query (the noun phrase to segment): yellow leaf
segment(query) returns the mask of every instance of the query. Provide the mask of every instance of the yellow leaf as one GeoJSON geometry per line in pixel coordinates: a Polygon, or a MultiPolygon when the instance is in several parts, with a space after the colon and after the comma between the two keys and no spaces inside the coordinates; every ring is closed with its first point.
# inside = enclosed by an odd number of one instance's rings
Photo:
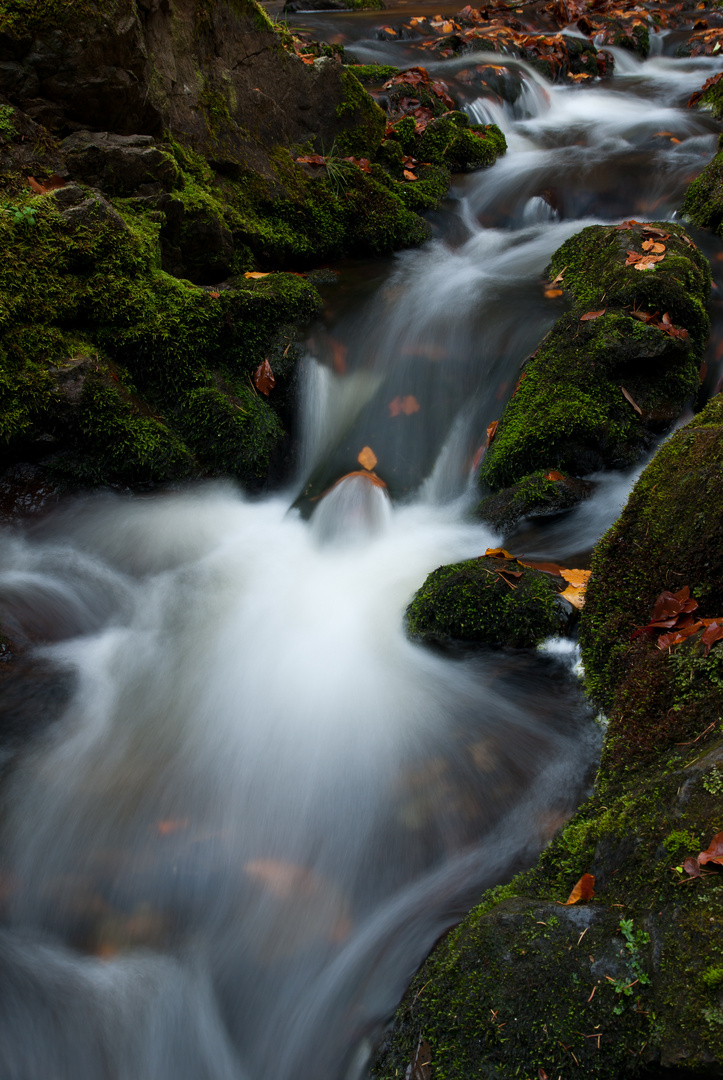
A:
{"type": "Polygon", "coordinates": [[[359,454],[357,460],[364,468],[370,471],[376,466],[378,460],[372,449],[366,445],[359,454]]]}
{"type": "Polygon", "coordinates": [[[585,588],[589,579],[591,572],[590,570],[561,568],[560,572],[562,577],[571,585],[576,588],[585,588]]]}
{"type": "Polygon", "coordinates": [[[247,279],[259,279],[268,276],[270,272],[245,272],[244,277],[247,279]]]}
{"type": "Polygon", "coordinates": [[[500,548],[488,548],[485,552],[485,557],[490,557],[508,559],[515,559],[515,556],[512,555],[503,548],[499,547],[500,548]]]}

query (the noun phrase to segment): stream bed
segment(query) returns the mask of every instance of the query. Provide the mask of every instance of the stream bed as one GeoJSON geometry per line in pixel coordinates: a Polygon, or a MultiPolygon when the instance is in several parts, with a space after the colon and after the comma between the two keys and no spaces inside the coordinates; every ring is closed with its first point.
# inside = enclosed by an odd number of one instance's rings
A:
{"type": "MultiPolygon", "coordinates": [[[[441,653],[407,641],[403,624],[405,606],[431,569],[482,553],[500,538],[474,519],[474,466],[487,425],[499,416],[526,358],[562,311],[561,300],[545,297],[547,262],[559,244],[589,223],[672,218],[687,185],[716,151],[717,127],[707,114],[685,109],[685,101],[721,63],[712,58],[676,59],[676,35],[655,34],[647,62],[615,48],[616,77],[586,85],[552,86],[523,61],[508,61],[524,88],[515,105],[472,94],[460,77],[466,58],[429,62],[411,40],[378,41],[381,13],[320,13],[293,17],[321,39],[343,41],[359,61],[425,65],[463,100],[472,118],[502,126],[510,149],[493,168],[456,179],[447,202],[431,218],[435,239],[388,261],[343,264],[339,284],[325,289],[325,321],[308,332],[298,473],[287,489],[253,501],[221,482],[132,499],[105,495],[67,503],[34,523],[0,533],[0,605],[5,626],[32,651],[2,692],[5,730],[18,733],[1,748],[6,772],[0,863],[0,1076],[15,1080],[361,1080],[380,1031],[433,942],[475,903],[481,892],[529,863],[585,796],[599,750],[600,730],[581,697],[573,643],[553,640],[535,653],[514,650],[441,653]],[[395,495],[350,475],[311,506],[302,496],[315,476],[333,481],[354,469],[355,454],[370,446],[395,495]],[[411,399],[417,408],[397,411],[389,404],[411,399]]],[[[584,566],[595,541],[619,513],[635,474],[598,476],[593,497],[562,518],[524,524],[504,542],[514,553],[584,566]]],[[[715,290],[706,390],[719,390],[721,316],[715,290]]],[[[416,2],[383,12],[384,26],[426,10],[416,2]]],[[[717,270],[722,254],[718,240],[694,234],[717,270]]]]}

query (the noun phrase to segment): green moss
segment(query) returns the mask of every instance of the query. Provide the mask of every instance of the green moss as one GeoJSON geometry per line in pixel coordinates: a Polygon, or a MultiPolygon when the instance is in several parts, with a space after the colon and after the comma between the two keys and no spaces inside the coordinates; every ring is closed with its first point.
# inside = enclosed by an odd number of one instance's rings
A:
{"type": "Polygon", "coordinates": [[[564,629],[567,621],[565,606],[549,575],[499,560],[481,558],[439,568],[431,573],[416,594],[407,610],[408,634],[429,641],[454,640],[521,647],[534,645],[564,629]],[[499,575],[501,570],[523,572],[520,579],[505,580],[499,575]]]}
{"type": "Polygon", "coordinates": [[[111,17],[125,5],[125,0],[79,0],[71,3],[66,0],[43,0],[42,4],[30,0],[0,0],[0,32],[16,38],[36,33],[45,28],[55,29],[60,28],[68,32],[83,19],[111,17]]]}
{"type": "Polygon", "coordinates": [[[507,488],[488,496],[478,504],[477,515],[495,528],[505,532],[510,531],[522,517],[563,512],[588,496],[590,489],[581,482],[568,477],[550,480],[548,471],[539,470],[507,488]]]}
{"type": "Polygon", "coordinates": [[[348,65],[357,79],[362,83],[380,83],[392,78],[399,73],[400,69],[390,65],[384,65],[376,63],[369,64],[352,64],[348,65]]]}
{"type": "Polygon", "coordinates": [[[599,543],[593,558],[592,573],[580,624],[580,637],[589,692],[610,714],[610,733],[605,752],[613,763],[644,761],[663,747],[695,737],[721,714],[723,675],[720,646],[715,646],[707,657],[695,638],[670,654],[657,648],[654,639],[645,634],[631,641],[632,631],[648,622],[653,603],[661,592],[688,586],[703,618],[723,614],[723,506],[719,507],[723,468],[723,400],[719,395],[699,415],[664,444],[639,479],[620,518],[599,543]]]}
{"type": "Polygon", "coordinates": [[[0,142],[11,142],[17,136],[17,128],[15,122],[15,110],[12,106],[6,105],[0,105],[0,142]]]}
{"type": "Polygon", "coordinates": [[[336,114],[338,119],[350,125],[337,135],[336,144],[340,156],[373,157],[381,143],[386,125],[385,113],[367,92],[349,68],[345,68],[342,75],[343,93],[343,102],[337,107],[336,114]]]}
{"type": "Polygon", "coordinates": [[[561,318],[525,367],[524,376],[503,415],[481,469],[481,478],[494,491],[515,483],[542,467],[577,476],[604,468],[622,468],[637,461],[655,435],[671,424],[698,385],[698,368],[706,342],[709,323],[705,305],[710,280],[707,262],[681,239],[682,230],[668,224],[667,254],[654,276],[625,266],[625,250],[641,243],[635,231],[593,226],[567,241],[553,256],[550,274],[561,275],[575,306],[561,318]],[[687,330],[685,338],[668,336],[662,329],[637,320],[634,310],[668,312],[675,327],[687,330]],[[604,314],[589,322],[580,319],[587,311],[604,309],[604,314]],[[623,386],[642,411],[639,415],[622,392],[623,386]]]}
{"type": "Polygon", "coordinates": [[[699,177],[691,183],[687,190],[681,213],[690,223],[723,236],[723,152],[719,152],[705,168],[699,177]]]}

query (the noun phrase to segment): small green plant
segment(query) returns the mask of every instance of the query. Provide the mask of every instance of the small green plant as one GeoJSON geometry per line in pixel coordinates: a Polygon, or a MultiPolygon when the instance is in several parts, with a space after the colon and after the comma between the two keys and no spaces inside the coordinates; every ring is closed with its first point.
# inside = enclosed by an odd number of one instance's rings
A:
{"type": "Polygon", "coordinates": [[[638,985],[642,986],[650,984],[650,978],[642,967],[641,948],[649,944],[650,937],[648,933],[640,930],[633,930],[633,919],[620,919],[620,930],[625,940],[625,947],[628,952],[628,978],[618,978],[612,981],[612,987],[620,999],[613,1009],[614,1014],[619,1015],[623,1012],[625,1005],[624,998],[633,996],[633,986],[638,985]]]}
{"type": "Polygon", "coordinates": [[[29,206],[19,207],[9,204],[5,204],[2,209],[5,213],[9,214],[14,223],[18,225],[31,227],[36,225],[36,216],[33,208],[29,206]]]}
{"type": "Polygon", "coordinates": [[[718,989],[723,983],[723,967],[719,966],[712,966],[702,973],[701,980],[707,989],[713,991],[718,989]]]}
{"type": "Polygon", "coordinates": [[[708,773],[702,778],[702,784],[706,791],[713,795],[720,795],[723,791],[723,772],[717,765],[708,773]]]}

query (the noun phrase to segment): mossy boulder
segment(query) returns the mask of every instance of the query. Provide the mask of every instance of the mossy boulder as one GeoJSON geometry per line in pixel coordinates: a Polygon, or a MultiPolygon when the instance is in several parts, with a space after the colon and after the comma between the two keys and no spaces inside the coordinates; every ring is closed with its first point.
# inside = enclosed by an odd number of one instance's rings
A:
{"type": "Polygon", "coordinates": [[[603,469],[625,468],[638,461],[660,435],[669,429],[699,385],[699,369],[710,325],[705,305],[710,286],[710,267],[679,225],[643,226],[637,224],[626,227],[591,226],[570,239],[552,257],[550,277],[560,277],[572,306],[558,321],[526,364],[512,399],[508,402],[480,470],[481,481],[494,492],[516,485],[540,469],[577,477],[603,469]],[[642,271],[626,263],[629,249],[642,254],[647,228],[655,235],[667,233],[663,260],[642,271]]]}
{"type": "Polygon", "coordinates": [[[523,647],[535,646],[548,637],[562,633],[567,625],[571,608],[560,596],[554,578],[543,572],[523,567],[514,560],[481,557],[456,564],[443,566],[432,572],[415,595],[407,610],[407,626],[410,636],[429,642],[456,642],[523,647]]]}
{"type": "Polygon", "coordinates": [[[545,472],[540,470],[525,477],[517,483],[488,496],[479,503],[477,511],[479,517],[503,532],[510,532],[523,517],[542,517],[561,513],[572,508],[591,494],[592,486],[583,480],[553,472],[545,472]]]}
{"type": "Polygon", "coordinates": [[[723,743],[719,737],[704,748],[689,746],[674,765],[660,765],[633,780],[611,786],[588,802],[543,854],[536,866],[504,886],[490,890],[461,924],[441,941],[413,980],[378,1054],[371,1074],[378,1080],[403,1076],[423,1038],[431,1076],[438,1080],[512,1080],[562,1076],[575,1080],[620,1080],[624,1077],[718,1075],[723,1054],[722,966],[720,953],[722,877],[718,871],[691,882],[679,867],[685,858],[703,850],[720,827],[720,793],[723,788],[723,743]],[[584,872],[594,876],[594,898],[565,907],[565,901],[584,872]]]}
{"type": "Polygon", "coordinates": [[[714,618],[723,612],[723,399],[720,395],[662,446],[635,486],[619,519],[601,540],[595,552],[579,633],[589,694],[609,714],[609,732],[604,755],[610,769],[631,766],[651,759],[677,744],[693,738],[720,717],[723,704],[723,648],[715,647],[707,655],[698,633],[672,650],[657,648],[656,634],[643,634],[631,640],[634,630],[649,623],[653,603],[663,591],[676,592],[686,585],[699,606],[695,617],[714,618]]]}

